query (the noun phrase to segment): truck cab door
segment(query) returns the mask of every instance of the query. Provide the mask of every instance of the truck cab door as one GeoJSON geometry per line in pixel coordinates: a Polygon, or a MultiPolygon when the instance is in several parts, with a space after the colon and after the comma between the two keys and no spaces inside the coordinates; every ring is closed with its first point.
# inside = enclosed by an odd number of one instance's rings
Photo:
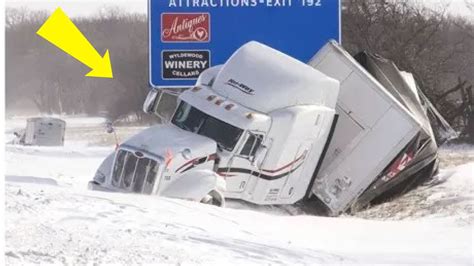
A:
{"type": "Polygon", "coordinates": [[[226,178],[227,191],[235,193],[243,192],[247,187],[249,180],[252,175],[258,175],[259,171],[256,155],[259,148],[262,144],[264,138],[264,134],[260,132],[246,132],[246,136],[244,138],[243,143],[232,156],[228,162],[224,172],[221,172],[226,178]]]}
{"type": "Polygon", "coordinates": [[[290,173],[287,177],[284,185],[282,190],[280,194],[280,198],[287,199],[291,198],[296,190],[300,191],[302,190],[306,190],[306,188],[300,188],[299,186],[305,185],[306,187],[309,182],[310,176],[302,176],[302,173],[305,173],[304,168],[307,164],[305,163],[308,155],[311,150],[313,145],[313,141],[303,141],[299,147],[295,156],[294,161],[297,161],[299,157],[302,161],[297,164],[292,165],[291,169],[289,169],[290,173]]]}

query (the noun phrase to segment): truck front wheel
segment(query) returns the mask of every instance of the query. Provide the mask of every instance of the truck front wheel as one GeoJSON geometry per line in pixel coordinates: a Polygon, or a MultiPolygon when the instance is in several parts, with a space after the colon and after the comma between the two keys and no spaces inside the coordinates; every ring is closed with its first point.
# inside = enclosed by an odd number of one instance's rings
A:
{"type": "Polygon", "coordinates": [[[201,203],[212,205],[220,207],[224,207],[224,197],[218,192],[214,190],[213,190],[207,194],[201,201],[201,203]]]}

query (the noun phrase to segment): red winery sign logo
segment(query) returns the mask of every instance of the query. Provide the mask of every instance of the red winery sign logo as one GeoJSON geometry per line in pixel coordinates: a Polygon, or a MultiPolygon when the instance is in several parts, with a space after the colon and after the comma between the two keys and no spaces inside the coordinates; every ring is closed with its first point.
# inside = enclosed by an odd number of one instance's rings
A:
{"type": "Polygon", "coordinates": [[[161,36],[162,42],[209,42],[210,38],[210,13],[162,13],[161,36]]]}

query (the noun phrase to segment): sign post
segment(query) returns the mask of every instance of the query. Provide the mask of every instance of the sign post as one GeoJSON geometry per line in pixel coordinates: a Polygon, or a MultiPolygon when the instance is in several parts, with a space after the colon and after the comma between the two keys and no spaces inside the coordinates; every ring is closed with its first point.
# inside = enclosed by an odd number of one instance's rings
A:
{"type": "Polygon", "coordinates": [[[150,86],[157,88],[167,88],[192,86],[201,72],[212,66],[222,64],[231,56],[234,51],[247,42],[254,40],[265,44],[300,60],[306,63],[330,38],[340,42],[340,0],[149,0],[149,37],[150,69],[150,86]]]}

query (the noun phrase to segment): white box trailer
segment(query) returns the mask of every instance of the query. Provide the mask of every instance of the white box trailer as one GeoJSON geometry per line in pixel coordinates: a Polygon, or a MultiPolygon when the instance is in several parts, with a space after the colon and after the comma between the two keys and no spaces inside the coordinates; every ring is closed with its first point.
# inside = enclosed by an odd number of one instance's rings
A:
{"type": "Polygon", "coordinates": [[[28,118],[26,128],[23,136],[24,140],[23,145],[49,146],[64,146],[64,138],[65,134],[66,122],[60,119],[54,118],[40,117],[35,118],[28,118]]]}
{"type": "MultiPolygon", "coordinates": [[[[420,138],[423,132],[430,145],[436,146],[428,120],[423,115],[419,115],[405,104],[408,100],[396,99],[396,95],[405,94],[419,101],[418,95],[409,88],[393,87],[391,92],[348,53],[334,41],[327,44],[310,60],[309,65],[340,82],[340,91],[336,111],[338,117],[336,128],[311,191],[330,209],[330,214],[337,214],[346,210],[354,204],[360,203],[359,198],[378,179],[384,178],[388,181],[404,170],[411,162],[421,147],[420,138]],[[383,175],[384,170],[391,170],[388,177],[383,175]]],[[[394,80],[386,71],[379,69],[381,76],[389,82],[394,80]]],[[[421,109],[421,103],[412,103],[414,109],[421,109]]],[[[379,193],[375,193],[363,202],[367,203],[379,193]]],[[[383,59],[384,64],[394,66],[390,61],[383,59]]],[[[389,69],[398,75],[396,67],[389,69]]],[[[397,81],[401,83],[407,82],[397,77],[397,81]]],[[[432,148],[428,154],[434,159],[432,148]]],[[[380,189],[374,185],[373,190],[380,189]]]]}

